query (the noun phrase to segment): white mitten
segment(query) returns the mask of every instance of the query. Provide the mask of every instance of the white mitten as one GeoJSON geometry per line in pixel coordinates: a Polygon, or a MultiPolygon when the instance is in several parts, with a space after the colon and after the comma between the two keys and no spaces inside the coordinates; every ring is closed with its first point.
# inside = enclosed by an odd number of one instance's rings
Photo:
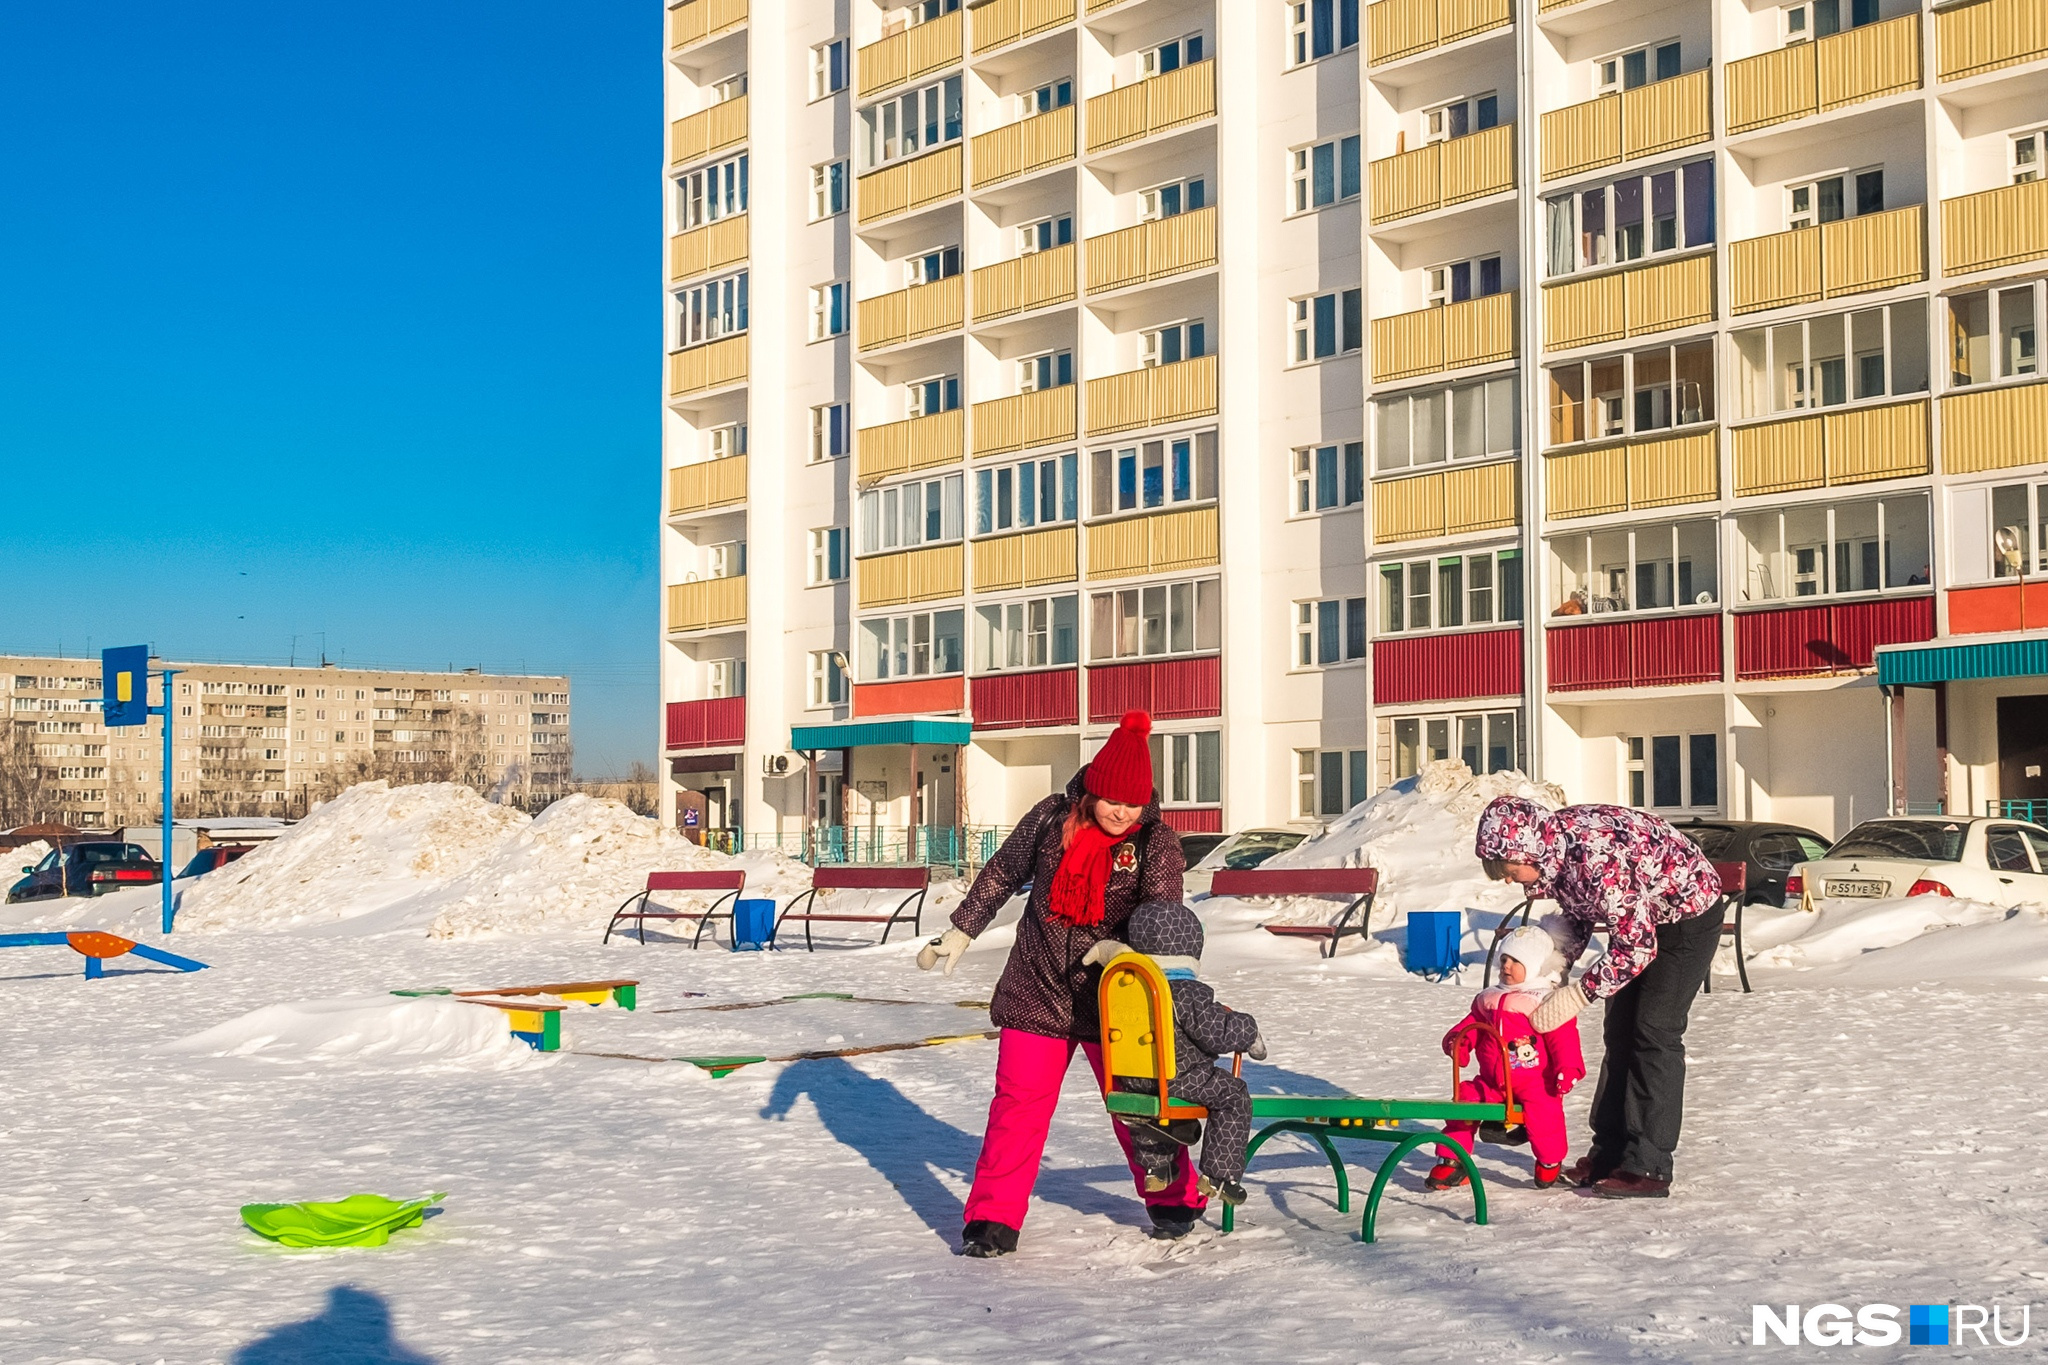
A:
{"type": "Polygon", "coordinates": [[[1590,1004],[1589,998],[1577,984],[1568,984],[1548,993],[1529,1015],[1531,1027],[1538,1033],[1548,1033],[1572,1020],[1590,1004]]]}
{"type": "Polygon", "coordinates": [[[944,960],[944,975],[951,977],[959,959],[972,940],[965,932],[956,927],[950,927],[940,936],[929,941],[919,952],[916,959],[919,970],[928,971],[944,960]]]}
{"type": "Polygon", "coordinates": [[[1262,1033],[1255,1033],[1254,1041],[1246,1051],[1246,1055],[1254,1060],[1263,1061],[1268,1057],[1268,1051],[1262,1033]]]}
{"type": "Polygon", "coordinates": [[[1103,940],[1092,946],[1082,959],[1084,965],[1104,965],[1117,956],[1130,951],[1128,945],[1114,940],[1103,940]]]}

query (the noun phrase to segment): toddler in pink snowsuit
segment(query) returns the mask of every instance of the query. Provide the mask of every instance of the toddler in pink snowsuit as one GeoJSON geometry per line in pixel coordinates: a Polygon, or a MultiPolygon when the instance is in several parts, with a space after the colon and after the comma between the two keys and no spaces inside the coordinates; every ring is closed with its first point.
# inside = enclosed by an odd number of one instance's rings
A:
{"type": "MultiPolygon", "coordinates": [[[[1527,1140],[1534,1154],[1536,1187],[1555,1189],[1568,1146],[1561,1100],[1586,1073],[1575,1018],[1548,1033],[1535,1032],[1528,1015],[1561,980],[1567,966],[1548,929],[1526,924],[1505,936],[1501,944],[1502,984],[1479,992],[1468,1014],[1444,1036],[1443,1049],[1461,1065],[1477,1056],[1479,1075],[1458,1085],[1459,1102],[1499,1103],[1509,1098],[1522,1108],[1527,1140]]],[[[1443,1155],[1426,1182],[1434,1190],[1467,1183],[1462,1169],[1448,1151],[1438,1149],[1443,1155]]],[[[1445,1133],[1469,1153],[1476,1122],[1447,1122],[1445,1133]]]]}

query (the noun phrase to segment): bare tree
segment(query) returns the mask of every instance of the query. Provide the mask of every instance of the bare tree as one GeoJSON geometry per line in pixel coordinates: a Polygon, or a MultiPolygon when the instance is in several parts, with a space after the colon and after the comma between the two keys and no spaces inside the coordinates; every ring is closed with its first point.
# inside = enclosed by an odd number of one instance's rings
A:
{"type": "Polygon", "coordinates": [[[37,754],[34,724],[0,721],[5,730],[0,732],[0,828],[49,820],[59,795],[50,782],[53,771],[45,767],[37,754]]]}
{"type": "Polygon", "coordinates": [[[658,789],[656,768],[644,760],[635,760],[629,767],[621,799],[636,814],[649,817],[655,816],[658,806],[658,789]]]}

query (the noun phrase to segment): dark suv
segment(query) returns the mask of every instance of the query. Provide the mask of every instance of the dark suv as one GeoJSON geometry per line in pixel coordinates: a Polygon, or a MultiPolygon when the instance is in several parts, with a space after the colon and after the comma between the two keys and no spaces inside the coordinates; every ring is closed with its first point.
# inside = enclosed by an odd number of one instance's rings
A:
{"type": "Polygon", "coordinates": [[[38,865],[23,869],[28,875],[11,887],[7,896],[8,903],[69,896],[89,896],[136,886],[157,884],[161,878],[161,868],[142,846],[130,842],[77,842],[49,853],[38,865]]]}
{"type": "Polygon", "coordinates": [[[1797,864],[1824,856],[1830,841],[1808,828],[1775,823],[1725,820],[1674,821],[1674,827],[1693,841],[1711,861],[1745,863],[1746,875],[1743,903],[1776,906],[1783,904],[1786,878],[1797,864]]]}

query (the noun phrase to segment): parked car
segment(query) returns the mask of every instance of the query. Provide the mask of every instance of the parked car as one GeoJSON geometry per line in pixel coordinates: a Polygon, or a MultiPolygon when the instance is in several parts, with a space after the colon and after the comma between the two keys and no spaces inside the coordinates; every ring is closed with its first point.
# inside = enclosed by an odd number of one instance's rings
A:
{"type": "Polygon", "coordinates": [[[8,890],[8,903],[69,896],[89,896],[140,885],[157,884],[161,879],[161,868],[143,847],[133,843],[89,841],[54,850],[35,866],[22,868],[28,875],[8,890]]]}
{"type": "Polygon", "coordinates": [[[1179,837],[1186,866],[1192,867],[1231,836],[1221,833],[1182,833],[1179,837]]]}
{"type": "Polygon", "coordinates": [[[1785,905],[1792,909],[1822,898],[1879,898],[1929,894],[1964,898],[2002,906],[2030,903],[2048,906],[2048,828],[2024,822],[1992,818],[1894,817],[1862,822],[1829,849],[1823,858],[1802,863],[1787,881],[1785,905]]]}
{"type": "Polygon", "coordinates": [[[1286,829],[1251,829],[1229,836],[1197,862],[1192,861],[1184,878],[1184,893],[1190,897],[1209,894],[1214,872],[1219,869],[1239,870],[1256,867],[1272,857],[1296,847],[1307,837],[1305,831],[1286,829]]]}
{"type": "Polygon", "coordinates": [[[236,861],[251,850],[249,846],[215,846],[199,850],[175,876],[176,880],[197,877],[236,861]]]}
{"type": "Polygon", "coordinates": [[[1826,856],[1828,842],[1821,834],[1803,827],[1768,822],[1695,820],[1675,823],[1675,827],[1693,841],[1710,860],[1718,862],[1740,862],[1746,865],[1744,904],[1782,905],[1786,899],[1786,881],[1796,864],[1826,856]]]}

